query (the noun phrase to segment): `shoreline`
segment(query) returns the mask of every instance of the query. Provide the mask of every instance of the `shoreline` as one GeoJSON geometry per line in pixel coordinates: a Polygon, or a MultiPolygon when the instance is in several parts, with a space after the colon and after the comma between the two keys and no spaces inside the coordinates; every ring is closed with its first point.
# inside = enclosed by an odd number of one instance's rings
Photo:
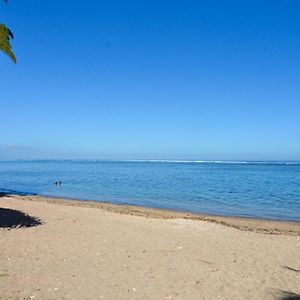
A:
{"type": "Polygon", "coordinates": [[[156,219],[184,219],[198,221],[204,221],[219,224],[240,230],[275,235],[279,235],[300,236],[300,221],[291,221],[283,220],[265,219],[248,217],[215,215],[211,214],[196,213],[159,208],[154,208],[130,204],[121,204],[104,201],[56,197],[51,196],[27,195],[10,194],[5,197],[11,197],[15,199],[56,204],[67,206],[86,207],[100,209],[115,213],[126,215],[130,215],[156,219]]]}

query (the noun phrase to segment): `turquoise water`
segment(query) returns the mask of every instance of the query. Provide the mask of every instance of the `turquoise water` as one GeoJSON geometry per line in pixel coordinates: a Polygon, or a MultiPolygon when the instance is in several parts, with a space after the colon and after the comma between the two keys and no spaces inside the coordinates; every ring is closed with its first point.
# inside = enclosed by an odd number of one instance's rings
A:
{"type": "Polygon", "coordinates": [[[300,220],[300,162],[294,162],[250,162],[219,162],[165,161],[16,161],[12,162],[0,162],[0,191],[13,191],[51,196],[57,196],[83,199],[102,200],[117,203],[123,203],[204,213],[290,220],[300,220]],[[63,185],[57,186],[53,183],[57,180],[61,180],[63,185]]]}

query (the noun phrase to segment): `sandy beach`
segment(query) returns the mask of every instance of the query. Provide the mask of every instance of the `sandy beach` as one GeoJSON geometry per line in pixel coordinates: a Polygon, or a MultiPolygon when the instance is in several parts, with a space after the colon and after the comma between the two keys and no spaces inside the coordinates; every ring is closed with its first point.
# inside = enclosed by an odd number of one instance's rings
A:
{"type": "Polygon", "coordinates": [[[0,197],[0,208],[19,210],[40,220],[41,224],[35,227],[7,229],[2,215],[0,234],[0,299],[241,299],[298,299],[300,292],[300,223],[200,215],[139,207],[95,202],[78,201],[30,196],[19,196],[12,195],[0,197]]]}

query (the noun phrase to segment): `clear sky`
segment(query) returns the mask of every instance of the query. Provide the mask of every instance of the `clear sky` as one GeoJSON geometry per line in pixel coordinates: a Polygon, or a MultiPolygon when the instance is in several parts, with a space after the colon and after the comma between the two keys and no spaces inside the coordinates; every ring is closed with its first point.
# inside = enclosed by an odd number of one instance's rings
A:
{"type": "Polygon", "coordinates": [[[10,0],[8,4],[0,3],[0,21],[9,25],[15,35],[13,46],[18,62],[15,66],[4,54],[0,53],[0,159],[84,158],[111,159],[267,159],[300,159],[300,0],[203,1],[152,0],[146,1],[85,1],[67,0],[38,1],[10,0]]]}

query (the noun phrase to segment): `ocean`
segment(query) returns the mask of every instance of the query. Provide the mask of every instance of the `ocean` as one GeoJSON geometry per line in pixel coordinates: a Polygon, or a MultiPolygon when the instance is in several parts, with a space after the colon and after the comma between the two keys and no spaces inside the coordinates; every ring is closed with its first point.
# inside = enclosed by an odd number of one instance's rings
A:
{"type": "Polygon", "coordinates": [[[90,160],[45,160],[41,161],[0,161],[0,192],[14,192],[80,199],[104,201],[178,210],[210,214],[300,221],[300,162],[248,162],[200,161],[150,161],[112,161],[90,160]],[[56,185],[55,181],[61,181],[62,185],[56,185]]]}

